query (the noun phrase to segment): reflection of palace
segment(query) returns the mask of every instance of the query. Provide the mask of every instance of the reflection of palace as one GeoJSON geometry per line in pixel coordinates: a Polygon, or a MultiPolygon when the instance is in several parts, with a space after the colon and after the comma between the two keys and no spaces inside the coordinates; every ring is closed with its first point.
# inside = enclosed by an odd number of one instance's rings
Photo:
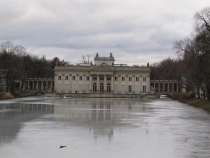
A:
{"type": "Polygon", "coordinates": [[[83,100],[75,100],[65,99],[61,100],[63,101],[61,105],[54,105],[54,110],[55,114],[64,114],[65,116],[63,119],[75,120],[80,121],[101,121],[127,119],[134,118],[137,116],[132,113],[140,113],[145,112],[149,110],[147,106],[143,105],[139,105],[139,101],[135,101],[129,100],[126,101],[121,99],[115,99],[108,101],[106,100],[108,99],[98,99],[94,98],[87,101],[89,101],[90,102],[86,102],[83,100]]]}
{"type": "Polygon", "coordinates": [[[108,135],[109,137],[113,135],[114,131],[113,127],[122,126],[126,124],[127,125],[131,125],[129,121],[130,120],[136,120],[138,117],[138,121],[142,119],[142,118],[141,114],[147,112],[149,110],[148,106],[144,105],[138,101],[114,99],[109,99],[109,101],[106,100],[108,99],[101,99],[91,98],[93,99],[81,100],[62,99],[62,104],[54,106],[54,110],[55,116],[60,116],[55,118],[56,121],[65,121],[74,123],[76,125],[81,126],[86,126],[92,131],[95,136],[100,135],[108,135]]]}
{"type": "Polygon", "coordinates": [[[131,66],[127,66],[127,64],[114,64],[115,59],[110,52],[110,57],[99,57],[98,52],[94,59],[94,64],[85,64],[65,66],[55,66],[55,90],[60,93],[105,93],[128,94],[137,94],[150,92],[150,68],[148,67],[131,66]]]}
{"type": "Polygon", "coordinates": [[[16,104],[12,103],[14,104],[8,104],[2,105],[0,106],[0,110],[7,110],[7,109],[11,110],[15,110],[21,112],[36,112],[53,113],[54,109],[54,105],[42,104],[35,104],[29,103],[31,104],[14,103],[16,104]]]}

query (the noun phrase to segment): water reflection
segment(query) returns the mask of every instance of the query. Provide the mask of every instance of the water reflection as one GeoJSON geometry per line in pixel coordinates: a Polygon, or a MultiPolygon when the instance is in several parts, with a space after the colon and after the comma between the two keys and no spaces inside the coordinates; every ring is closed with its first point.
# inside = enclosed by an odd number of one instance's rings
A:
{"type": "Polygon", "coordinates": [[[96,158],[100,157],[104,158],[109,157],[121,158],[134,157],[162,158],[193,157],[210,157],[210,115],[204,111],[164,98],[156,100],[123,99],[87,98],[57,99],[53,98],[33,97],[35,98],[26,98],[0,102],[0,157],[14,158],[15,157],[31,157],[35,158],[56,157],[91,157],[96,158]],[[60,145],[65,145],[67,148],[59,149],[60,145]]]}
{"type": "Polygon", "coordinates": [[[97,136],[106,135],[110,140],[114,133],[114,127],[119,126],[129,126],[126,128],[137,128],[131,123],[134,123],[134,120],[140,120],[144,118],[141,115],[149,111],[149,107],[144,104],[140,106],[138,100],[133,100],[121,101],[117,99],[113,100],[101,99],[90,99],[86,101],[82,99],[80,100],[74,100],[71,99],[67,100],[62,100],[62,104],[58,104],[54,106],[54,113],[56,114],[54,118],[56,121],[65,122],[71,122],[75,125],[84,127],[88,127],[90,132],[92,132],[94,137],[97,138],[97,136]]]}

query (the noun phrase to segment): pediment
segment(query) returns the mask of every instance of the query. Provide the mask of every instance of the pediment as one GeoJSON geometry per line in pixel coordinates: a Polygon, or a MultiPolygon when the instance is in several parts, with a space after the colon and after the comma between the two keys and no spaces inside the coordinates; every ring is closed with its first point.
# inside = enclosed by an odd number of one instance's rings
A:
{"type": "Polygon", "coordinates": [[[99,65],[101,66],[98,66],[90,70],[90,72],[113,72],[114,70],[103,65],[99,65]]]}

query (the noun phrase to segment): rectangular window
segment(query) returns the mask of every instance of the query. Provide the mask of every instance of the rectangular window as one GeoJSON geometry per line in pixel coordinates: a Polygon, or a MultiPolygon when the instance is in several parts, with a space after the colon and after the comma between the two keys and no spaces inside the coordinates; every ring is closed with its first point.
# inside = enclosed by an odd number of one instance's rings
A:
{"type": "Polygon", "coordinates": [[[102,76],[100,76],[100,80],[104,80],[104,77],[102,76]]]}
{"type": "Polygon", "coordinates": [[[125,77],[122,77],[122,81],[125,81],[125,77]]]}
{"type": "Polygon", "coordinates": [[[65,93],[68,93],[69,87],[68,89],[68,84],[65,84],[65,93]]]}
{"type": "Polygon", "coordinates": [[[114,85],[114,92],[115,94],[118,93],[118,86],[116,85],[114,85]]]}
{"type": "Polygon", "coordinates": [[[58,76],[58,80],[61,80],[61,76],[58,76]]]}
{"type": "Polygon", "coordinates": [[[61,84],[58,84],[58,87],[57,92],[60,93],[61,93],[61,84]]]}
{"type": "Polygon", "coordinates": [[[125,92],[125,85],[122,85],[121,88],[121,93],[124,94],[125,92]]]}
{"type": "Polygon", "coordinates": [[[65,80],[68,80],[68,76],[65,76],[65,80]]]}
{"type": "Polygon", "coordinates": [[[129,81],[132,81],[132,77],[129,77],[129,81]]]}
{"type": "Polygon", "coordinates": [[[82,84],[79,84],[79,93],[82,93],[82,84]]]}
{"type": "Polygon", "coordinates": [[[82,76],[81,75],[79,79],[82,80],[82,76]]]}
{"type": "Polygon", "coordinates": [[[132,93],[132,86],[130,84],[128,88],[129,88],[129,93],[132,93]]]}
{"type": "Polygon", "coordinates": [[[115,77],[114,80],[117,81],[118,81],[118,77],[115,77]]]}
{"type": "Polygon", "coordinates": [[[146,77],[143,77],[143,81],[146,81],[146,77]]]}
{"type": "Polygon", "coordinates": [[[139,77],[136,77],[136,81],[139,81],[139,77]]]}
{"type": "Polygon", "coordinates": [[[86,93],[89,93],[90,89],[89,90],[89,85],[90,84],[86,85],[86,93]]]}
{"type": "Polygon", "coordinates": [[[97,77],[95,76],[93,76],[93,80],[97,80],[97,77]]]}
{"type": "Polygon", "coordinates": [[[108,75],[107,80],[111,80],[111,77],[109,76],[108,75]]]}
{"type": "Polygon", "coordinates": [[[90,80],[89,75],[88,77],[87,75],[86,80],[90,80]]]}
{"type": "Polygon", "coordinates": [[[143,86],[143,93],[146,93],[146,86],[143,86]]]}
{"type": "Polygon", "coordinates": [[[73,84],[72,87],[72,93],[75,93],[76,89],[76,85],[73,84]]]}
{"type": "Polygon", "coordinates": [[[75,80],[75,76],[72,76],[72,80],[75,80]]]}
{"type": "Polygon", "coordinates": [[[136,86],[135,89],[135,93],[138,94],[139,94],[139,86],[136,86]]]}

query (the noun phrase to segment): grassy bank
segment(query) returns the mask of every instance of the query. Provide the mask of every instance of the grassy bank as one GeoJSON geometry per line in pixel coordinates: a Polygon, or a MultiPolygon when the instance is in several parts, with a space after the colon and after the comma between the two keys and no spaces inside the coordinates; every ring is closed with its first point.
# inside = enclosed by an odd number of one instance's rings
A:
{"type": "Polygon", "coordinates": [[[177,100],[183,103],[199,108],[203,109],[209,112],[210,112],[210,102],[206,100],[202,99],[196,98],[192,95],[188,93],[174,93],[173,95],[172,93],[172,98],[173,100],[177,100]]]}

